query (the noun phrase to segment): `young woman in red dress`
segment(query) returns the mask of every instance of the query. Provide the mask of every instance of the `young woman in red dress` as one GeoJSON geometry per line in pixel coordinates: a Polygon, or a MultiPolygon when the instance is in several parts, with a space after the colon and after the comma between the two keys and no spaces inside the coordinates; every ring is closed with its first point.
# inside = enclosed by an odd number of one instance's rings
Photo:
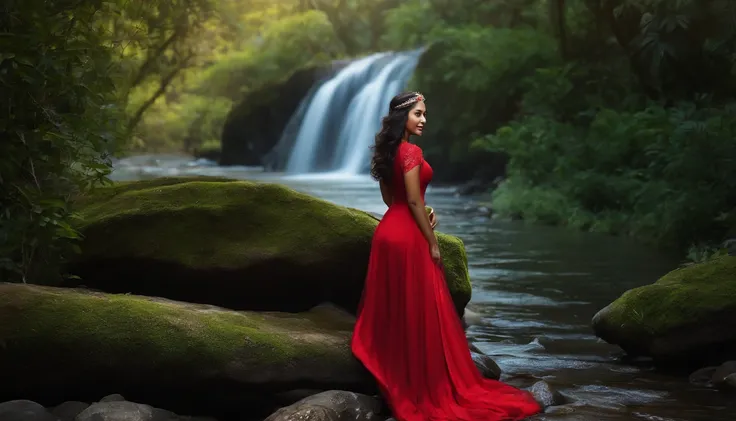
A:
{"type": "Polygon", "coordinates": [[[423,96],[415,91],[398,95],[391,100],[389,114],[383,118],[381,130],[376,136],[371,173],[379,182],[383,200],[389,207],[374,233],[365,284],[352,341],[352,351],[376,379],[397,421],[500,421],[521,420],[542,410],[531,394],[498,381],[483,378],[473,362],[465,334],[445,281],[438,244],[430,219],[425,210],[424,194],[434,171],[423,158],[421,149],[408,141],[411,135],[421,136],[426,120],[426,109],[423,96]]]}

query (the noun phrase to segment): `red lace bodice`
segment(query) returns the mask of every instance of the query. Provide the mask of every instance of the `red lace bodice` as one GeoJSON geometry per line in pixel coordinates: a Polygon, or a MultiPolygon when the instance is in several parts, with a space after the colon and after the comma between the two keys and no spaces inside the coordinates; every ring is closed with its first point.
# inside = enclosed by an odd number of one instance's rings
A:
{"type": "Polygon", "coordinates": [[[420,186],[423,200],[428,185],[431,181],[433,173],[431,166],[424,160],[422,151],[420,147],[414,144],[404,142],[399,145],[395,158],[394,165],[394,175],[392,185],[393,199],[393,203],[407,203],[406,193],[406,189],[404,181],[404,174],[419,165],[421,166],[420,171],[420,186]]]}

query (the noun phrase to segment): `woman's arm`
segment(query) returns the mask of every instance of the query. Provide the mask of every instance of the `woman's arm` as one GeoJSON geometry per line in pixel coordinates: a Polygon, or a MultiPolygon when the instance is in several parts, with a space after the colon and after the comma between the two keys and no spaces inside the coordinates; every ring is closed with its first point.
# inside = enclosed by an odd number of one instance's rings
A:
{"type": "Polygon", "coordinates": [[[404,174],[404,178],[406,189],[408,203],[413,216],[422,233],[430,246],[437,246],[437,240],[432,229],[427,212],[426,213],[424,201],[421,196],[420,177],[420,169],[421,165],[417,165],[404,174]]]}
{"type": "Polygon", "coordinates": [[[441,254],[439,248],[438,243],[431,226],[430,219],[425,209],[425,204],[422,196],[420,180],[420,169],[424,161],[421,149],[417,146],[409,144],[402,144],[403,150],[401,163],[404,174],[404,180],[409,207],[414,219],[428,243],[431,257],[435,264],[441,264],[441,254]]]}
{"type": "Polygon", "coordinates": [[[387,207],[390,207],[392,203],[393,199],[392,193],[389,186],[385,184],[383,180],[380,180],[379,183],[382,198],[387,207]]]}

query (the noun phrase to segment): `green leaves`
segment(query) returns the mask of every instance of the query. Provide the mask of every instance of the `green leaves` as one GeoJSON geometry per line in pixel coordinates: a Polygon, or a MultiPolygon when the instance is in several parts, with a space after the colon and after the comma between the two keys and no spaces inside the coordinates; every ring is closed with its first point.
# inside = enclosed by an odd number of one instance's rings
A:
{"type": "Polygon", "coordinates": [[[446,172],[445,179],[459,178],[465,179],[478,175],[472,172],[496,171],[485,163],[493,160],[486,151],[470,152],[470,145],[476,137],[475,133],[491,133],[508,119],[522,90],[525,77],[534,74],[536,68],[556,63],[560,60],[555,51],[555,42],[543,33],[529,28],[522,29],[483,27],[476,25],[441,28],[431,33],[432,44],[421,59],[414,76],[413,87],[427,95],[431,103],[431,113],[443,122],[430,123],[423,139],[425,152],[435,167],[446,172]]]}
{"type": "Polygon", "coordinates": [[[692,1],[688,0],[668,1],[657,0],[639,1],[628,0],[620,4],[616,9],[615,29],[636,28],[630,43],[624,46],[632,52],[634,62],[647,70],[642,79],[662,96],[675,99],[691,99],[699,93],[716,90],[724,92],[714,92],[718,97],[727,98],[733,95],[735,87],[731,81],[734,46],[736,34],[736,20],[733,13],[736,9],[733,1],[724,0],[692,1]]]}
{"type": "Polygon", "coordinates": [[[522,215],[529,220],[543,219],[549,223],[568,225],[579,225],[581,215],[587,215],[589,228],[602,229],[608,233],[633,235],[659,245],[684,248],[693,243],[709,240],[720,241],[729,228],[729,219],[715,217],[732,211],[734,205],[732,192],[736,190],[736,168],[733,164],[736,148],[736,114],[731,107],[723,108],[698,107],[690,103],[683,103],[670,109],[653,104],[640,111],[630,112],[601,109],[588,127],[577,127],[539,116],[527,117],[498,130],[495,135],[480,139],[476,143],[493,150],[503,150],[511,155],[509,186],[498,190],[494,195],[495,210],[508,215],[522,215]],[[535,200],[547,200],[552,191],[566,199],[565,206],[559,209],[551,223],[549,209],[536,204],[535,200]],[[535,196],[520,191],[518,186],[526,186],[535,196]],[[544,217],[535,213],[544,209],[544,217]]]}
{"type": "Polygon", "coordinates": [[[109,140],[118,129],[120,120],[113,106],[114,94],[109,72],[112,61],[111,51],[105,47],[93,17],[95,11],[88,5],[53,2],[45,0],[12,1],[0,21],[0,49],[3,53],[0,62],[0,95],[4,100],[0,107],[0,170],[0,254],[0,279],[28,282],[51,282],[58,264],[69,253],[74,252],[79,235],[70,223],[70,204],[74,196],[105,179],[110,170],[110,163],[106,153],[114,147],[109,140]]]}

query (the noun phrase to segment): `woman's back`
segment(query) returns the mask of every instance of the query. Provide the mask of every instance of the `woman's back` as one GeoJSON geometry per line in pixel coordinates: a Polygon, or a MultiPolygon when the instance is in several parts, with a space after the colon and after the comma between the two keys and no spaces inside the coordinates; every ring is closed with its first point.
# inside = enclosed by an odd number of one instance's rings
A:
{"type": "Polygon", "coordinates": [[[414,144],[407,142],[402,142],[397,148],[393,165],[393,175],[391,183],[391,188],[393,199],[392,204],[407,204],[407,198],[406,187],[404,179],[404,174],[417,166],[420,166],[420,184],[422,199],[424,199],[426,189],[432,178],[433,172],[432,168],[423,158],[423,154],[421,148],[414,144]]]}

